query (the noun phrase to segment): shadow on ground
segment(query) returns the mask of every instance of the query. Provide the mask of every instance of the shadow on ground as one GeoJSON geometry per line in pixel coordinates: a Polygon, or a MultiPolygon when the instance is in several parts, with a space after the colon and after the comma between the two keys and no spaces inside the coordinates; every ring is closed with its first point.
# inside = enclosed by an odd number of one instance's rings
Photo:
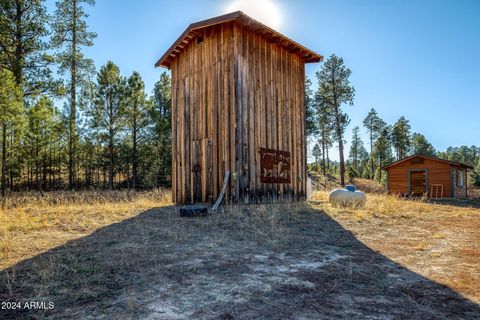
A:
{"type": "Polygon", "coordinates": [[[0,301],[52,301],[56,307],[51,310],[0,310],[0,319],[62,318],[103,319],[120,318],[159,319],[475,319],[480,315],[480,306],[446,287],[416,274],[366,246],[326,214],[305,205],[267,205],[263,206],[240,206],[228,211],[202,218],[179,218],[177,208],[167,207],[149,210],[133,218],[98,230],[89,236],[72,241],[0,272],[0,301]]]}

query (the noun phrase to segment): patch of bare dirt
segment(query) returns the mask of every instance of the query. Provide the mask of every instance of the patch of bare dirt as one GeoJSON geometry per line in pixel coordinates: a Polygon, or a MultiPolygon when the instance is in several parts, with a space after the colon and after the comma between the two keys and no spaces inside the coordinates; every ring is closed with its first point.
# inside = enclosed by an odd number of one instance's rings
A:
{"type": "Polygon", "coordinates": [[[366,245],[409,269],[437,282],[448,286],[479,304],[480,301],[480,209],[478,214],[450,214],[441,212],[441,208],[436,215],[431,213],[422,215],[410,216],[406,219],[393,219],[379,218],[365,219],[361,222],[356,221],[350,214],[338,214],[334,215],[336,221],[346,228],[354,233],[356,237],[366,245]]]}

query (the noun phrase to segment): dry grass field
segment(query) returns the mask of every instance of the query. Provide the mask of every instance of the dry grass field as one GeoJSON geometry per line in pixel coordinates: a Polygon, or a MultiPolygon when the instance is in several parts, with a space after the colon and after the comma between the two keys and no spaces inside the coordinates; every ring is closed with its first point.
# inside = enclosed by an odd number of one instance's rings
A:
{"type": "Polygon", "coordinates": [[[480,311],[480,203],[474,201],[433,203],[417,200],[405,200],[380,194],[369,194],[365,209],[333,208],[327,201],[327,193],[317,191],[309,203],[237,206],[200,218],[180,218],[166,191],[129,194],[123,192],[105,193],[88,192],[47,194],[43,199],[28,194],[15,197],[0,216],[0,301],[52,301],[56,305],[53,310],[0,310],[0,319],[58,319],[71,318],[94,319],[128,318],[149,319],[395,319],[477,319],[480,311]]]}
{"type": "Polygon", "coordinates": [[[130,218],[149,208],[171,204],[171,197],[169,192],[164,190],[157,190],[152,192],[140,193],[128,193],[124,191],[100,192],[85,191],[81,192],[51,192],[42,197],[36,193],[17,194],[8,199],[7,205],[3,212],[0,208],[0,270],[11,266],[20,261],[41,253],[47,250],[63,244],[70,240],[86,236],[99,228],[130,218]]]}

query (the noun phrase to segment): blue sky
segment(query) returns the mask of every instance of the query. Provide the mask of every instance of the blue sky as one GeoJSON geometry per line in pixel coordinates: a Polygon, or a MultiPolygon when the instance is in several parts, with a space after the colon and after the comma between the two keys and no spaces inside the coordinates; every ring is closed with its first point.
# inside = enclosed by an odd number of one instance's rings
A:
{"type": "MultiPolygon", "coordinates": [[[[480,1],[374,0],[367,1],[351,0],[321,1],[243,0],[258,20],[272,21],[272,11],[261,7],[266,1],[275,7],[280,17],[277,30],[326,57],[334,53],[344,58],[344,62],[352,71],[351,81],[357,91],[353,106],[343,106],[351,118],[351,124],[347,130],[346,139],[350,140],[351,129],[356,125],[360,126],[369,109],[374,107],[385,121],[392,124],[402,115],[410,121],[413,131],[423,133],[437,149],[443,150],[449,146],[480,144],[480,1]]],[[[146,0],[131,1],[97,0],[96,6],[88,10],[90,28],[99,34],[94,46],[85,50],[85,54],[94,59],[97,69],[109,60],[115,61],[125,76],[135,70],[140,71],[149,94],[163,69],[154,67],[154,63],[190,23],[222,14],[236,1],[194,0],[170,1],[146,0]]],[[[322,64],[308,64],[306,73],[316,85],[315,73],[322,64]]],[[[50,11],[54,6],[54,1],[47,0],[50,11]]]]}

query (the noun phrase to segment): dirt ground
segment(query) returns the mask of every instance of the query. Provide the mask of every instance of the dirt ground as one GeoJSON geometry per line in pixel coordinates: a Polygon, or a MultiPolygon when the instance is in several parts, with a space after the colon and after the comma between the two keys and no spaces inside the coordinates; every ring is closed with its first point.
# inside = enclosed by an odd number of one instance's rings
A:
{"type": "Polygon", "coordinates": [[[427,278],[450,287],[478,304],[480,300],[480,208],[477,214],[451,214],[446,210],[435,215],[417,213],[413,215],[407,215],[393,219],[369,219],[365,221],[357,221],[347,214],[332,214],[333,218],[345,228],[351,231],[357,239],[372,249],[386,256],[390,259],[427,278]]]}
{"type": "Polygon", "coordinates": [[[85,237],[74,240],[3,270],[0,276],[0,301],[33,301],[54,302],[54,310],[0,310],[0,319],[21,318],[80,319],[476,319],[480,318],[479,275],[480,212],[473,208],[463,211],[440,205],[444,209],[437,217],[405,214],[393,217],[354,214],[348,210],[333,208],[321,201],[314,201],[309,204],[242,206],[200,218],[180,218],[176,207],[170,206],[148,210],[135,217],[104,227],[85,237]]]}

